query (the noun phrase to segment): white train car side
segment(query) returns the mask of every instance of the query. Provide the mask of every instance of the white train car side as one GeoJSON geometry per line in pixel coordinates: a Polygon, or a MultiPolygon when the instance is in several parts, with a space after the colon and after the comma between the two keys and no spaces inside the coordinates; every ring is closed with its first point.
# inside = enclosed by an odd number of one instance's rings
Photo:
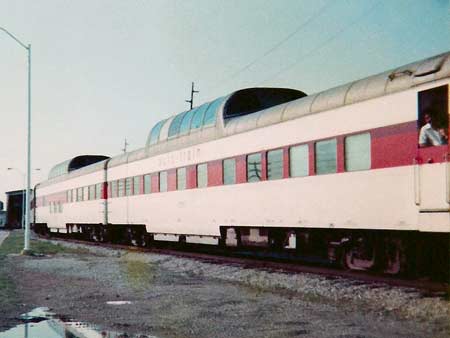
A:
{"type": "Polygon", "coordinates": [[[286,89],[254,88],[241,90],[159,122],[151,131],[145,147],[86,167],[45,182],[36,190],[37,199],[51,200],[83,185],[89,191],[99,186],[104,187],[102,194],[93,200],[64,203],[64,213],[45,213],[38,202],[36,210],[36,223],[43,224],[52,231],[91,233],[91,238],[106,240],[109,228],[116,240],[120,237],[136,244],[146,244],[154,240],[255,247],[319,254],[330,260],[339,260],[352,269],[368,269],[381,266],[386,273],[398,273],[409,267],[405,260],[437,265],[448,257],[450,185],[448,153],[450,52],[310,96],[298,91],[286,89]],[[418,259],[416,254],[424,248],[433,250],[427,257],[418,259]]]}

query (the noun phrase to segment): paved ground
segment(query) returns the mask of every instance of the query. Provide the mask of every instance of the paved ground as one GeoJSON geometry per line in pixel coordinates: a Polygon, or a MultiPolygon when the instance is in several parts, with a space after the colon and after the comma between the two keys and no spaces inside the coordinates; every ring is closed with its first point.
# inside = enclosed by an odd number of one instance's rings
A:
{"type": "Polygon", "coordinates": [[[0,246],[4,240],[5,239],[8,237],[9,233],[9,231],[2,231],[4,230],[0,231],[0,246]]]}

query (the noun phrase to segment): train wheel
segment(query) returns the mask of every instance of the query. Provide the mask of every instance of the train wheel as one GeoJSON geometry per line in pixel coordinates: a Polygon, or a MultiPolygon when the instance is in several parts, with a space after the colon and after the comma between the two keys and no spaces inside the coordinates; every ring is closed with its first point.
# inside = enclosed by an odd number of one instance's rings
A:
{"type": "Polygon", "coordinates": [[[405,252],[403,244],[400,239],[390,239],[385,241],[384,251],[383,272],[387,274],[395,275],[403,272],[405,265],[405,252]]]}
{"type": "Polygon", "coordinates": [[[352,270],[368,270],[372,269],[375,265],[375,261],[376,251],[371,239],[365,236],[361,236],[347,244],[342,256],[342,265],[346,268],[352,270]]]}
{"type": "Polygon", "coordinates": [[[151,245],[151,236],[145,232],[141,234],[141,243],[142,247],[150,247],[151,245]]]}
{"type": "Polygon", "coordinates": [[[102,243],[106,242],[107,231],[105,226],[101,225],[99,225],[98,230],[97,237],[98,235],[98,241],[102,243]]]}
{"type": "Polygon", "coordinates": [[[126,243],[133,246],[139,246],[138,243],[139,241],[136,236],[136,232],[134,230],[131,226],[127,226],[125,229],[126,237],[126,243]]]}

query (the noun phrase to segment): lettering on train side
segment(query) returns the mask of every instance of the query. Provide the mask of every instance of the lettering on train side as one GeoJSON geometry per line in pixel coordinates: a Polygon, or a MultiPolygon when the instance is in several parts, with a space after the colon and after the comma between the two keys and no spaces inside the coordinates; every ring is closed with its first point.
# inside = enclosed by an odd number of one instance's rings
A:
{"type": "Polygon", "coordinates": [[[167,166],[176,167],[180,165],[184,165],[197,162],[200,157],[200,148],[192,149],[178,151],[178,152],[160,156],[159,160],[158,165],[163,167],[167,166]]]}

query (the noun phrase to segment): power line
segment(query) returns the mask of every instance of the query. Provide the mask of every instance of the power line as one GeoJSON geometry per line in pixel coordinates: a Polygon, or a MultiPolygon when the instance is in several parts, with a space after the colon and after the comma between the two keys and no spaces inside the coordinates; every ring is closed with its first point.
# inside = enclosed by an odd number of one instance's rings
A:
{"type": "Polygon", "coordinates": [[[219,86],[225,82],[230,80],[234,78],[251,67],[258,62],[273,52],[282,45],[289,40],[298,33],[304,28],[311,22],[318,17],[324,13],[324,9],[331,3],[334,4],[338,2],[331,0],[327,2],[318,10],[311,16],[309,17],[307,21],[303,23],[294,30],[283,39],[274,45],[262,54],[254,59],[250,62],[235,72],[226,79],[219,84],[219,86]]]}
{"type": "Polygon", "coordinates": [[[378,7],[381,3],[381,1],[378,1],[365,12],[350,23],[342,28],[333,35],[326,40],[321,44],[315,48],[304,54],[299,56],[295,61],[286,67],[283,68],[279,71],[273,75],[269,77],[264,80],[257,83],[256,86],[258,86],[262,84],[275,78],[284,72],[297,65],[301,61],[302,61],[316,52],[334,40],[345,31],[352,27],[368,15],[378,7]]]}

